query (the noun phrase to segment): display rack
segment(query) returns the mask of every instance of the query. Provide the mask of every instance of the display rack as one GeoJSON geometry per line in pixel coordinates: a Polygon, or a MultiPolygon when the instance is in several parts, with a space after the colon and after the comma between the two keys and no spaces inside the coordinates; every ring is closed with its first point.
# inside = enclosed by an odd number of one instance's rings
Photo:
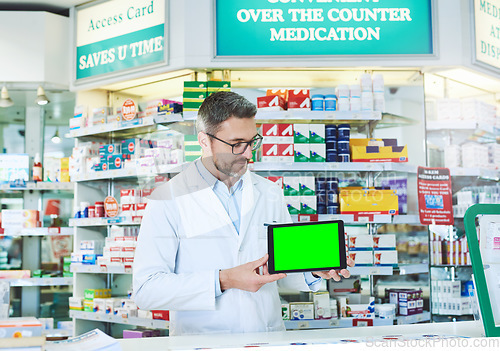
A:
{"type": "Polygon", "coordinates": [[[1,184],[0,189],[2,191],[27,191],[31,190],[36,191],[36,190],[41,191],[53,190],[53,191],[57,190],[62,191],[74,191],[74,184],[70,182],[29,182],[24,186],[13,186],[10,184],[1,184]]]}
{"type": "MultiPolygon", "coordinates": [[[[336,319],[313,320],[285,320],[284,322],[286,330],[298,330],[319,329],[340,328],[344,328],[353,327],[353,321],[356,318],[334,318],[336,319]]],[[[373,318],[373,326],[385,326],[394,325],[394,319],[387,319],[373,318]]]]}
{"type": "Polygon", "coordinates": [[[74,233],[73,228],[67,227],[40,227],[36,228],[12,229],[8,228],[4,229],[0,229],[0,234],[4,236],[13,236],[17,237],[21,236],[36,237],[50,236],[73,235],[74,233]]]}
{"type": "Polygon", "coordinates": [[[148,328],[169,329],[169,321],[150,319],[140,318],[134,317],[124,318],[119,316],[106,314],[89,312],[77,311],[70,311],[70,317],[79,320],[85,320],[90,321],[123,324],[137,326],[148,328]]]}
{"type": "Polygon", "coordinates": [[[47,278],[35,278],[13,279],[1,279],[1,281],[9,283],[11,287],[26,287],[33,286],[37,287],[46,286],[68,286],[73,285],[73,277],[49,277],[47,278]]]}

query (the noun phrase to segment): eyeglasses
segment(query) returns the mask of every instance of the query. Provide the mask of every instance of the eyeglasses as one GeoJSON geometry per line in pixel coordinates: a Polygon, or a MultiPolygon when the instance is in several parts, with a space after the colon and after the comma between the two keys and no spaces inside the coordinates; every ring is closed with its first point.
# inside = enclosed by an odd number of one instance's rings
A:
{"type": "Polygon", "coordinates": [[[207,133],[204,134],[206,134],[210,137],[232,147],[232,153],[235,155],[240,155],[244,153],[249,145],[252,151],[253,151],[258,149],[261,145],[263,137],[258,134],[251,140],[247,142],[240,142],[233,144],[231,144],[212,135],[207,133]]]}

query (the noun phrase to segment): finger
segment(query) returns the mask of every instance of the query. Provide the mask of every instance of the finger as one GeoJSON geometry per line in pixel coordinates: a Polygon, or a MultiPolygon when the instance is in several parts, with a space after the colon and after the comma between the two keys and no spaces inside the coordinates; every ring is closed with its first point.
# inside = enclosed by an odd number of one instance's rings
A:
{"type": "Polygon", "coordinates": [[[346,269],[342,269],[340,272],[341,275],[345,278],[349,278],[351,274],[350,271],[349,271],[346,269]]]}
{"type": "Polygon", "coordinates": [[[268,270],[268,266],[269,265],[265,264],[263,266],[263,275],[267,275],[269,274],[268,270]]]}
{"type": "Polygon", "coordinates": [[[286,277],[286,274],[282,273],[277,273],[279,274],[270,274],[261,276],[261,281],[264,285],[265,284],[276,281],[282,279],[286,277]]]}
{"type": "Polygon", "coordinates": [[[330,276],[327,271],[323,272],[324,271],[320,271],[318,272],[314,272],[314,274],[324,279],[330,279],[330,276]]]}
{"type": "Polygon", "coordinates": [[[254,268],[255,269],[264,265],[268,260],[268,254],[266,254],[261,258],[252,262],[251,263],[254,268]]]}
{"type": "Polygon", "coordinates": [[[329,273],[330,277],[336,281],[337,281],[337,282],[341,280],[341,278],[335,270],[331,270],[329,273]]]}

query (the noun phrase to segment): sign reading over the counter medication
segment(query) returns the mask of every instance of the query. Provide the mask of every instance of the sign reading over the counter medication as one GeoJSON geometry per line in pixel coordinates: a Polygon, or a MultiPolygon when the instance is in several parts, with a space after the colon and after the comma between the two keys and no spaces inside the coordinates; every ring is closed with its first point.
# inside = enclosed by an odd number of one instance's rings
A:
{"type": "Polygon", "coordinates": [[[450,172],[448,168],[432,168],[418,167],[418,203],[420,222],[423,225],[435,224],[436,225],[453,225],[454,221],[452,203],[452,192],[450,172]]]}
{"type": "Polygon", "coordinates": [[[492,66],[500,71],[500,28],[499,24],[500,18],[500,0],[474,0],[474,11],[475,33],[475,56],[476,60],[492,66]]]}
{"type": "Polygon", "coordinates": [[[432,27],[432,7],[431,0],[374,0],[352,1],[330,0],[216,0],[216,56],[269,56],[338,55],[429,55],[434,53],[432,27]]]}
{"type": "Polygon", "coordinates": [[[165,0],[137,0],[123,1],[113,0],[76,10],[76,80],[124,70],[154,63],[162,62],[165,58],[167,46],[165,40],[165,0]]]}

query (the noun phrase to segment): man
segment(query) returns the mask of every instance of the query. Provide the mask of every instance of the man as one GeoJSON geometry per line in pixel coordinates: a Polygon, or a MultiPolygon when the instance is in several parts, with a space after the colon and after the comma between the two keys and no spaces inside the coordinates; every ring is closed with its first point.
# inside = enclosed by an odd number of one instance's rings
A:
{"type": "MultiPolygon", "coordinates": [[[[252,151],[260,146],[262,138],[257,132],[255,119],[256,107],[243,97],[233,92],[219,92],[209,96],[200,107],[197,121],[198,139],[204,155],[170,181],[155,190],[150,199],[142,223],[137,245],[134,264],[134,298],[139,308],[149,310],[170,310],[170,335],[195,334],[219,332],[251,332],[284,330],[277,284],[299,290],[318,290],[321,278],[341,280],[337,271],[296,274],[269,274],[267,268],[267,245],[265,223],[278,223],[291,222],[281,189],[268,180],[247,171],[248,160],[252,157],[252,151]]],[[[341,274],[348,278],[349,272],[342,269],[341,274]]]]}

